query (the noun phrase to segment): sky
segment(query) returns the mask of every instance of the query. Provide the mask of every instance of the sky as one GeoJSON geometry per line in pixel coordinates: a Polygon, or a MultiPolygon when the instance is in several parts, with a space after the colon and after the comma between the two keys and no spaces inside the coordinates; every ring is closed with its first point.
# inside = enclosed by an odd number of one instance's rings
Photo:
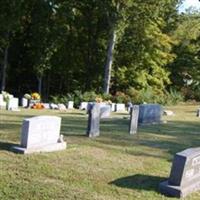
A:
{"type": "Polygon", "coordinates": [[[200,9],[200,1],[198,0],[184,0],[184,2],[180,9],[182,11],[183,11],[188,8],[192,6],[192,7],[200,9]]]}

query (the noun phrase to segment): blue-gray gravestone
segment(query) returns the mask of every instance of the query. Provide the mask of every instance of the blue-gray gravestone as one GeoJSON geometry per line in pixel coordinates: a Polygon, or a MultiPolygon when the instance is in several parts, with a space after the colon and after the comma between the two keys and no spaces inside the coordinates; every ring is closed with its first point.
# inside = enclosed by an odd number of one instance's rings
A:
{"type": "Polygon", "coordinates": [[[139,106],[137,105],[135,105],[131,107],[130,116],[129,129],[129,133],[132,134],[136,134],[137,132],[138,122],[139,110],[139,106]]]}
{"type": "Polygon", "coordinates": [[[200,189],[200,148],[190,148],[176,154],[174,158],[173,163],[171,170],[170,176],[168,180],[160,183],[159,188],[160,188],[160,192],[166,195],[171,196],[180,197],[184,197],[188,195],[190,193],[196,191],[200,189]]]}
{"type": "Polygon", "coordinates": [[[161,122],[162,110],[161,106],[158,104],[141,104],[139,107],[139,120],[138,120],[140,124],[144,124],[159,123],[161,122]]]}
{"type": "Polygon", "coordinates": [[[94,104],[90,106],[88,111],[89,117],[88,115],[88,120],[87,135],[90,137],[94,137],[99,136],[100,132],[99,128],[100,120],[100,104],[96,103],[94,103],[94,104]]]}

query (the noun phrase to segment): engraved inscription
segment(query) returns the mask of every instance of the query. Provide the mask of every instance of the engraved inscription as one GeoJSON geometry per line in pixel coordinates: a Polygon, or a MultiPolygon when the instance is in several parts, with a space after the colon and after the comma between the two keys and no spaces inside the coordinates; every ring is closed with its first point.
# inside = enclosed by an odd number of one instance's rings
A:
{"type": "Polygon", "coordinates": [[[200,156],[197,157],[192,160],[192,166],[200,165],[200,156]]]}
{"type": "Polygon", "coordinates": [[[190,178],[193,177],[194,173],[194,169],[190,169],[185,172],[185,176],[186,178],[190,178]]]}

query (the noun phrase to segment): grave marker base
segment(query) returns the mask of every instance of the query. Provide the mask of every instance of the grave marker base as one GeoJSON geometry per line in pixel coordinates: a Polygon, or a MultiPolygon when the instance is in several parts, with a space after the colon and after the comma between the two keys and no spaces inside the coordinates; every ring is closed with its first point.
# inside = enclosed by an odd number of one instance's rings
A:
{"type": "Polygon", "coordinates": [[[26,154],[36,153],[43,152],[49,152],[58,151],[66,149],[67,145],[66,142],[58,142],[60,143],[46,145],[41,147],[28,148],[24,148],[19,146],[13,146],[11,150],[17,153],[26,154]]]}
{"type": "Polygon", "coordinates": [[[170,185],[168,181],[163,181],[165,182],[161,182],[159,186],[159,189],[161,193],[167,196],[176,197],[181,198],[186,196],[191,193],[199,190],[200,188],[200,182],[197,182],[188,186],[183,186],[185,187],[170,185]]]}

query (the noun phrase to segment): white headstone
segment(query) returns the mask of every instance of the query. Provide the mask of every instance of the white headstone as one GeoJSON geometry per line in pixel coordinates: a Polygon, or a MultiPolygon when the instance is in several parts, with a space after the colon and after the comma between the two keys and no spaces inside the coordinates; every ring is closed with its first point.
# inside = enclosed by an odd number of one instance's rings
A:
{"type": "Polygon", "coordinates": [[[8,102],[8,110],[18,110],[19,100],[18,98],[11,98],[8,102]]]}
{"type": "Polygon", "coordinates": [[[63,104],[58,104],[58,109],[61,111],[66,111],[66,106],[63,104]]]}
{"type": "Polygon", "coordinates": [[[112,113],[113,112],[117,111],[116,110],[116,103],[112,103],[111,106],[112,113]]]}
{"type": "Polygon", "coordinates": [[[48,103],[43,103],[45,109],[50,109],[50,104],[48,103]]]}
{"type": "Polygon", "coordinates": [[[80,107],[79,106],[80,110],[87,110],[88,104],[88,102],[81,102],[80,107]]]}
{"type": "Polygon", "coordinates": [[[72,101],[68,101],[67,108],[69,109],[73,109],[74,107],[74,102],[72,101]]]}
{"type": "Polygon", "coordinates": [[[58,105],[57,104],[51,103],[50,106],[51,109],[58,109],[58,105]]]}
{"type": "Polygon", "coordinates": [[[28,100],[26,98],[22,98],[21,103],[23,108],[24,106],[24,108],[28,107],[28,100]]]}
{"type": "Polygon", "coordinates": [[[122,112],[126,111],[125,104],[121,103],[117,103],[116,106],[116,112],[122,112]]]}
{"type": "Polygon", "coordinates": [[[21,140],[21,146],[19,147],[14,147],[13,150],[26,154],[26,153],[43,152],[47,152],[61,150],[66,148],[66,144],[65,142],[61,140],[60,129],[61,123],[61,119],[60,117],[52,116],[36,116],[38,117],[33,117],[28,119],[24,119],[22,127],[21,140]]]}
{"type": "Polygon", "coordinates": [[[106,104],[100,104],[100,117],[101,119],[105,118],[109,118],[111,114],[111,106],[106,104]]]}
{"type": "Polygon", "coordinates": [[[3,95],[1,93],[0,96],[0,109],[3,108],[7,107],[6,106],[6,103],[3,99],[3,95]]]}

